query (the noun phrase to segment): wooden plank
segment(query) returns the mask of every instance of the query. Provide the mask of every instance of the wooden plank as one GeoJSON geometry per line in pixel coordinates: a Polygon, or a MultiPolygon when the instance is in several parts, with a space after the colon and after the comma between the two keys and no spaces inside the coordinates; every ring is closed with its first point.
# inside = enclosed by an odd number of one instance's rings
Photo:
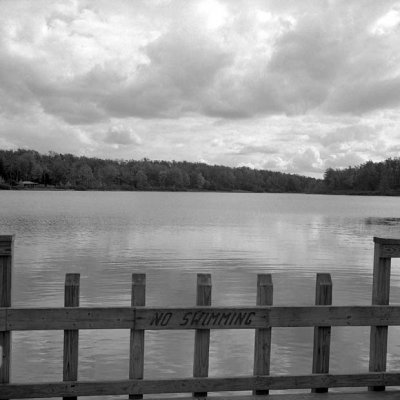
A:
{"type": "Polygon", "coordinates": [[[76,308],[66,307],[64,308],[16,308],[8,309],[6,318],[7,322],[7,329],[12,330],[55,330],[78,329],[129,329],[134,328],[135,309],[130,307],[82,307],[76,308]]]}
{"type": "Polygon", "coordinates": [[[0,384],[0,400],[12,398],[36,398],[76,396],[125,395],[129,393],[138,394],[182,393],[259,390],[307,389],[321,387],[364,387],[372,385],[395,386],[400,385],[400,373],[385,373],[375,373],[336,375],[323,374],[309,375],[279,376],[261,376],[218,378],[196,378],[149,380],[145,379],[92,382],[76,382],[32,383],[24,384],[0,384]]]}
{"type": "Polygon", "coordinates": [[[299,306],[293,307],[259,306],[257,307],[220,307],[200,308],[140,309],[136,309],[136,325],[142,329],[191,329],[201,327],[212,329],[243,329],[277,327],[302,327],[325,326],[358,326],[381,325],[400,325],[400,306],[299,306]]]}
{"type": "MultiPolygon", "coordinates": [[[[373,285],[372,302],[373,305],[389,305],[390,289],[391,259],[383,257],[382,247],[387,246],[386,245],[375,241],[374,250],[373,285]]],[[[388,326],[382,324],[379,326],[371,326],[370,341],[370,351],[369,370],[372,372],[386,371],[387,348],[388,326]]],[[[382,391],[386,389],[383,387],[370,387],[369,391],[382,391]]]]}
{"type": "Polygon", "coordinates": [[[400,245],[400,239],[389,238],[373,237],[374,244],[375,243],[377,243],[385,245],[400,245]]]}
{"type": "MultiPolygon", "coordinates": [[[[262,329],[255,329],[254,362],[253,373],[255,376],[260,375],[269,375],[270,371],[271,341],[271,328],[266,328],[262,329]]],[[[257,277],[257,294],[256,301],[257,305],[273,305],[273,286],[271,274],[259,274],[257,277]]],[[[252,394],[259,395],[266,395],[270,392],[267,390],[255,390],[252,394]]]]}
{"type": "MultiPolygon", "coordinates": [[[[6,330],[54,330],[77,329],[136,329],[157,330],[216,329],[246,329],[276,327],[348,326],[392,325],[400,326],[400,306],[395,305],[387,306],[374,305],[372,306],[306,306],[284,307],[273,306],[241,307],[171,307],[167,308],[149,307],[90,307],[68,308],[12,308],[6,309],[6,330]]],[[[5,328],[0,323],[0,330],[5,328]]]]}
{"type": "Polygon", "coordinates": [[[379,253],[379,257],[384,258],[396,258],[400,257],[400,239],[383,238],[375,237],[373,239],[375,244],[380,244],[379,248],[375,247],[375,249],[378,249],[379,253]]]}
{"type": "MultiPolygon", "coordinates": [[[[324,394],[306,393],[286,393],[274,394],[267,396],[259,396],[255,397],[251,395],[219,396],[208,396],[207,400],[398,400],[400,397],[400,391],[389,391],[381,393],[371,392],[362,392],[333,392],[324,394]]],[[[154,397],[152,396],[146,400],[190,400],[189,397],[166,397],[154,397]]]]}
{"type": "Polygon", "coordinates": [[[400,256],[400,245],[384,245],[380,246],[382,247],[381,251],[382,257],[391,258],[399,258],[400,256]]]}
{"type": "MultiPolygon", "coordinates": [[[[144,375],[144,354],[145,334],[145,330],[139,330],[131,329],[130,334],[130,351],[129,374],[129,379],[143,379],[144,375]]],[[[134,274],[132,276],[132,283],[131,306],[145,306],[146,286],[146,274],[134,274]]],[[[130,394],[128,399],[142,399],[144,395],[138,394],[130,394]]]]}
{"type": "Polygon", "coordinates": [[[260,327],[266,327],[268,320],[269,310],[258,307],[181,307],[183,308],[150,309],[136,309],[136,326],[145,329],[158,330],[161,329],[246,329],[260,327]]]}
{"type": "MultiPolygon", "coordinates": [[[[314,327],[313,358],[312,373],[329,373],[330,344],[331,340],[331,327],[314,327]]],[[[322,273],[317,273],[316,288],[315,305],[332,305],[332,283],[330,274],[322,273]]],[[[329,390],[326,388],[315,388],[311,390],[314,393],[324,393],[329,390]]]]}
{"type": "Polygon", "coordinates": [[[0,235],[0,257],[7,256],[5,257],[9,256],[12,257],[14,241],[14,236],[12,235],[0,235]]]}
{"type": "MultiPolygon", "coordinates": [[[[79,330],[64,330],[63,373],[63,381],[76,381],[78,378],[78,362],[79,340],[79,330]]],[[[64,305],[67,307],[79,307],[80,276],[80,274],[66,274],[65,283],[65,288],[64,305]]],[[[64,397],[64,399],[73,400],[77,400],[76,395],[71,397],[64,397]]]]}
{"type": "MultiPolygon", "coordinates": [[[[12,270],[14,237],[12,236],[0,236],[0,307],[11,307],[12,270]]],[[[0,333],[0,383],[8,383],[10,380],[11,358],[11,332],[3,329],[0,333]]],[[[4,317],[4,310],[2,310],[2,314],[4,317]]],[[[5,321],[6,323],[6,316],[5,321]]]]}
{"type": "Polygon", "coordinates": [[[6,317],[7,313],[6,309],[1,309],[0,307],[0,332],[3,332],[7,330],[6,317]]]}
{"type": "MultiPolygon", "coordinates": [[[[209,357],[210,335],[210,330],[206,329],[196,329],[195,334],[194,350],[193,373],[193,377],[207,377],[209,369],[209,357]]],[[[197,285],[196,304],[199,306],[211,306],[211,297],[212,287],[210,274],[197,274],[197,285]]],[[[192,397],[202,397],[207,396],[207,392],[194,392],[192,397]]]]}

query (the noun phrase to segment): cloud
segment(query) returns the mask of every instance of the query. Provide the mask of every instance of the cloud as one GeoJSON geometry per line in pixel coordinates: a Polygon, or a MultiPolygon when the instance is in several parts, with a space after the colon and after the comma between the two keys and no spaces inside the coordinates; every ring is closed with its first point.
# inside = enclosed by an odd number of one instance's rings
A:
{"type": "Polygon", "coordinates": [[[181,2],[145,6],[139,2],[140,15],[135,14],[135,7],[119,2],[114,12],[102,3],[96,7],[90,2],[56,3],[40,12],[23,2],[33,17],[18,16],[12,6],[8,6],[11,16],[3,28],[0,54],[6,65],[1,87],[12,97],[29,99],[40,104],[45,112],[59,117],[71,124],[90,124],[114,117],[175,118],[192,113],[225,119],[246,118],[261,115],[297,115],[315,111],[360,114],[399,105],[399,54],[395,52],[398,9],[372,6],[374,17],[362,11],[358,5],[345,6],[340,1],[325,10],[312,1],[307,6],[277,7],[276,3],[265,4],[256,1],[252,6],[206,0],[187,3],[181,2]],[[368,30],[362,27],[367,23],[372,27],[368,30]],[[4,83],[5,77],[13,84],[4,83]]]}
{"type": "Polygon", "coordinates": [[[358,142],[358,143],[372,140],[376,135],[376,131],[373,127],[363,124],[358,125],[350,125],[338,128],[321,136],[320,143],[325,146],[329,146],[338,144],[342,145],[345,143],[354,142],[358,142]]]}
{"type": "Polygon", "coordinates": [[[141,145],[142,141],[140,137],[135,133],[134,133],[132,129],[121,126],[112,126],[105,135],[104,140],[105,143],[115,144],[120,145],[124,145],[124,146],[133,144],[137,145],[141,145]]]}
{"type": "Polygon", "coordinates": [[[238,149],[231,152],[230,154],[243,155],[250,155],[258,153],[263,154],[275,154],[277,153],[277,149],[267,145],[242,145],[242,146],[238,148],[238,149]]]}
{"type": "Polygon", "coordinates": [[[129,2],[116,0],[112,5],[104,0],[38,1],[17,0],[0,2],[0,143],[7,147],[29,146],[44,151],[51,150],[119,157],[143,157],[198,160],[205,159],[212,163],[240,164],[314,174],[328,166],[346,166],[350,162],[394,156],[400,141],[398,133],[400,104],[400,53],[398,45],[400,14],[400,2],[392,0],[379,3],[375,0],[322,2],[313,0],[299,2],[271,0],[233,1],[222,0],[164,1],[154,0],[129,2]]]}
{"type": "Polygon", "coordinates": [[[345,168],[351,166],[356,166],[366,162],[369,159],[365,157],[358,153],[349,151],[342,153],[330,155],[326,158],[325,163],[325,167],[328,168],[338,169],[345,168]]]}
{"type": "Polygon", "coordinates": [[[372,33],[378,35],[385,35],[390,34],[393,30],[397,30],[400,26],[400,6],[392,9],[385,14],[376,21],[372,27],[371,30],[372,33]]]}
{"type": "Polygon", "coordinates": [[[388,108],[397,108],[400,104],[400,74],[392,78],[385,79],[377,78],[376,80],[366,79],[359,79],[353,82],[347,82],[346,85],[341,85],[336,88],[333,93],[327,104],[327,109],[332,112],[339,113],[345,113],[362,114],[376,110],[388,108]]]}
{"type": "Polygon", "coordinates": [[[191,32],[185,23],[183,26],[177,27],[150,43],[142,49],[148,60],[146,64],[141,65],[136,72],[134,78],[129,81],[126,86],[117,88],[108,96],[104,99],[104,105],[107,110],[117,116],[139,116],[144,118],[159,117],[169,118],[192,112],[199,112],[201,105],[201,100],[208,87],[213,84],[216,75],[230,63],[231,57],[228,51],[223,49],[220,44],[197,29],[191,32]]]}

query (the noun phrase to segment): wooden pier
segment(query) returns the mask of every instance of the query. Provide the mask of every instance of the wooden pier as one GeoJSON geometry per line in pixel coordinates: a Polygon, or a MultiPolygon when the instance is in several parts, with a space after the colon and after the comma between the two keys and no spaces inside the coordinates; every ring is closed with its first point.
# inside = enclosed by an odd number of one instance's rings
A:
{"type": "Polygon", "coordinates": [[[257,281],[257,298],[255,306],[215,307],[211,305],[211,276],[207,274],[197,274],[197,306],[175,307],[145,307],[146,274],[132,274],[132,303],[126,307],[79,307],[80,274],[67,274],[65,281],[65,307],[53,308],[16,308],[11,305],[11,282],[13,258],[13,236],[0,236],[0,343],[2,358],[0,368],[0,399],[39,398],[61,397],[72,400],[80,396],[126,395],[129,399],[141,399],[145,393],[156,399],[157,394],[186,394],[196,397],[212,397],[213,392],[236,391],[248,391],[253,394],[221,397],[217,399],[228,399],[247,400],[252,398],[279,399],[385,399],[389,400],[400,399],[400,371],[386,371],[388,326],[400,325],[400,306],[389,304],[391,258],[400,257],[400,240],[375,238],[372,304],[368,306],[332,306],[332,282],[329,274],[317,274],[316,283],[315,306],[273,306],[273,282],[270,274],[259,274],[257,281]],[[14,384],[10,381],[11,359],[11,331],[64,330],[63,378],[59,382],[14,384]],[[78,377],[78,346],[80,329],[130,329],[130,360],[127,369],[127,379],[110,381],[80,381],[78,377]],[[194,345],[193,378],[145,379],[144,372],[145,330],[188,330],[195,330],[194,345]],[[208,377],[210,334],[210,329],[255,329],[254,367],[249,376],[208,377]],[[270,359],[272,334],[275,327],[314,327],[313,358],[310,374],[279,376],[270,375],[270,359]],[[331,326],[371,326],[369,371],[364,373],[344,374],[329,374],[331,326]],[[311,393],[283,394],[269,394],[269,390],[284,390],[289,389],[308,389],[311,393]],[[328,393],[328,388],[348,388],[346,393],[328,393]]]}

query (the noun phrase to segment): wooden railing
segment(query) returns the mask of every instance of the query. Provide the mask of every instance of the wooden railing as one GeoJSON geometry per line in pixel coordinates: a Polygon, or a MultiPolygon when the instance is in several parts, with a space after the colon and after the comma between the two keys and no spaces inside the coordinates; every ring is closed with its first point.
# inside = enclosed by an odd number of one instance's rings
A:
{"type": "Polygon", "coordinates": [[[400,240],[374,238],[375,252],[373,275],[373,293],[371,306],[332,306],[332,282],[329,274],[317,274],[315,306],[299,306],[281,307],[273,306],[273,287],[271,275],[267,274],[258,275],[257,286],[257,304],[253,307],[211,307],[211,276],[207,274],[197,274],[197,305],[193,307],[145,307],[146,276],[142,274],[132,274],[132,298],[130,307],[79,307],[79,274],[67,274],[65,281],[65,308],[11,308],[11,277],[13,250],[13,236],[0,236],[0,345],[2,352],[0,371],[0,399],[61,397],[72,399],[77,396],[128,395],[132,399],[139,399],[144,394],[175,393],[191,393],[195,396],[206,396],[208,392],[252,390],[254,394],[268,394],[268,390],[297,389],[310,389],[314,392],[325,392],[334,387],[368,387],[370,391],[382,391],[387,386],[400,386],[400,372],[386,372],[387,338],[388,326],[400,324],[400,306],[389,306],[390,270],[391,258],[400,256],[400,240]],[[11,332],[24,330],[64,330],[63,382],[15,384],[10,383],[11,332]],[[128,379],[115,381],[78,381],[78,345],[80,329],[130,329],[130,357],[128,379]],[[188,330],[195,330],[194,349],[193,378],[177,379],[143,379],[145,330],[188,330]],[[255,329],[254,367],[252,376],[219,378],[208,378],[210,329],[255,329]],[[271,329],[275,327],[314,327],[314,339],[312,373],[307,375],[270,376],[271,329]],[[370,358],[369,373],[329,375],[330,339],[331,326],[371,326],[370,358]]]}

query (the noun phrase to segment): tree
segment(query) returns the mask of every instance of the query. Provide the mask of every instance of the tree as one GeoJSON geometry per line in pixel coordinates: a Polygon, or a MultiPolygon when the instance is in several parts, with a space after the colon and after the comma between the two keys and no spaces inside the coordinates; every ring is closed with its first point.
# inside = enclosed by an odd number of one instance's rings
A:
{"type": "Polygon", "coordinates": [[[74,186],[82,189],[89,188],[93,188],[95,182],[92,170],[90,166],[85,162],[79,161],[74,163],[72,167],[71,176],[74,186]]]}
{"type": "Polygon", "coordinates": [[[206,181],[201,172],[193,172],[190,176],[190,186],[195,189],[201,189],[203,188],[206,181]]]}
{"type": "Polygon", "coordinates": [[[329,190],[333,190],[336,189],[336,172],[331,168],[329,168],[325,171],[324,176],[324,181],[326,185],[326,186],[329,190]]]}
{"type": "Polygon", "coordinates": [[[174,189],[178,189],[183,187],[183,176],[181,170],[177,167],[173,167],[168,171],[167,176],[166,183],[167,187],[174,189]]]}
{"type": "Polygon", "coordinates": [[[111,187],[117,184],[117,180],[119,173],[118,168],[114,165],[110,164],[106,164],[106,165],[99,168],[98,171],[98,177],[101,185],[102,184],[106,187],[111,187]]]}
{"type": "Polygon", "coordinates": [[[143,170],[139,170],[136,174],[135,176],[136,184],[136,188],[140,190],[146,189],[148,185],[147,175],[146,174],[143,170]]]}

